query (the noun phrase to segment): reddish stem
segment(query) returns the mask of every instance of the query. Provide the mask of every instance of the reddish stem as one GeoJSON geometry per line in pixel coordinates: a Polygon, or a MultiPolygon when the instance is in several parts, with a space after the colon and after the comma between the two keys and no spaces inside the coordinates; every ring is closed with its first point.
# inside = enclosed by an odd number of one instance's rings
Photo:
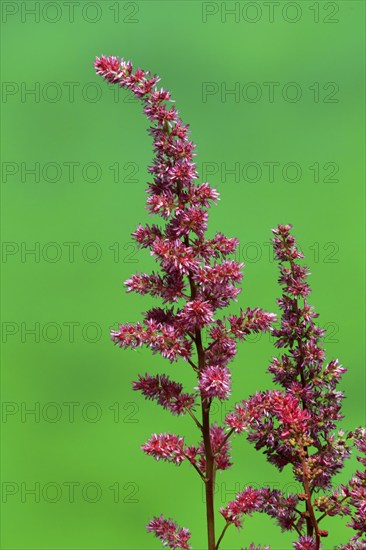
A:
{"type": "MultiPolygon", "coordinates": [[[[202,423],[202,430],[205,453],[206,467],[206,482],[205,486],[206,506],[207,531],[208,541],[208,550],[215,550],[215,529],[214,506],[214,492],[215,470],[214,465],[215,463],[211,445],[210,432],[210,407],[211,403],[208,399],[201,395],[202,423]]],[[[197,329],[196,332],[196,345],[198,356],[198,363],[200,369],[204,368],[205,360],[202,342],[201,331],[197,329]]]]}
{"type": "MultiPolygon", "coordinates": [[[[311,495],[309,483],[308,478],[308,474],[306,462],[306,458],[302,458],[303,477],[303,481],[305,492],[307,499],[307,510],[311,523],[311,532],[307,533],[312,536],[315,529],[316,550],[320,550],[320,536],[318,524],[315,515],[311,500],[311,495]]],[[[304,449],[304,454],[307,453],[304,449]]]]}
{"type": "Polygon", "coordinates": [[[227,522],[220,536],[216,545],[215,550],[218,550],[219,548],[219,546],[226,532],[226,531],[230,525],[230,522],[227,522]]]}
{"type": "MultiPolygon", "coordinates": [[[[215,528],[214,505],[215,462],[211,446],[210,431],[210,409],[211,401],[201,395],[201,400],[202,420],[201,427],[205,452],[206,468],[205,486],[206,506],[207,533],[208,539],[208,550],[215,550],[215,528]]],[[[198,360],[198,371],[203,370],[205,365],[205,354],[202,342],[202,334],[200,329],[196,328],[194,340],[197,352],[198,360]]],[[[191,292],[191,300],[194,300],[197,294],[197,289],[194,280],[190,274],[188,275],[191,292]]],[[[185,245],[189,246],[188,237],[185,237],[185,245]]]]}

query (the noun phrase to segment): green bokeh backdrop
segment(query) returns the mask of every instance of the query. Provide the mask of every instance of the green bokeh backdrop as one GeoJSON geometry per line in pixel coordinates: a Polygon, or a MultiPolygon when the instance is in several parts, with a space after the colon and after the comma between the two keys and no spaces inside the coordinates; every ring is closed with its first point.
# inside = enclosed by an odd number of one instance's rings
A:
{"type": "MultiPolygon", "coordinates": [[[[191,125],[200,173],[211,169],[210,183],[222,194],[220,204],[211,211],[209,229],[240,238],[242,260],[246,264],[242,295],[232,311],[252,305],[275,311],[277,268],[269,256],[270,227],[290,222],[311,266],[312,301],[320,314],[320,324],[329,328],[326,344],[328,358],[338,357],[349,370],[342,383],[346,430],[365,423],[364,311],[364,152],[363,119],[364,3],[360,1],[278,3],[271,23],[267,3],[259,2],[200,2],[198,1],[76,2],[73,21],[64,2],[38,2],[39,20],[25,11],[37,2],[2,2],[3,138],[3,303],[2,540],[3,549],[157,549],[161,545],[143,529],[149,518],[161,512],[191,529],[194,549],[205,549],[204,501],[200,480],[185,463],[179,469],[144,456],[139,447],[153,432],[176,431],[195,444],[197,430],[189,418],[176,418],[132,392],[131,383],[139,372],[167,372],[190,388],[196,383],[185,363],[171,364],[145,351],[120,351],[109,342],[109,328],[119,322],[136,321],[153,301],[125,293],[122,282],[136,271],[150,271],[153,263],[147,252],[135,252],[129,234],[146,219],[145,202],[146,167],[153,156],[140,106],[123,92],[116,96],[93,72],[94,57],[103,53],[123,56],[161,76],[163,85],[172,91],[182,118],[191,125]],[[25,172],[39,162],[40,178],[25,172]],[[268,179],[269,162],[276,163],[273,182],[268,179]],[[268,96],[268,82],[275,82],[273,102],[268,96]],[[237,87],[240,97],[220,93],[237,87]],[[295,182],[294,166],[287,163],[296,163],[301,177],[295,182]],[[31,408],[39,407],[39,416],[25,413],[31,408]],[[75,178],[69,176],[70,163],[75,163],[75,178]],[[236,166],[241,174],[224,173],[236,166]],[[212,94],[202,96],[208,82],[212,94]],[[36,255],[26,254],[26,249],[36,249],[36,255]],[[34,87],[36,96],[24,93],[34,87]],[[263,97],[254,101],[256,89],[263,97]],[[225,15],[233,7],[240,12],[225,15]],[[291,102],[295,92],[303,96],[291,102]],[[74,481],[74,498],[69,484],[74,481]],[[26,493],[33,487],[37,495],[26,493]]],[[[245,484],[270,484],[273,488],[294,489],[289,471],[280,474],[243,439],[238,438],[233,444],[234,468],[218,476],[217,509],[231,498],[245,484]]],[[[243,344],[233,367],[233,402],[273,385],[266,369],[274,348],[268,336],[243,344]]],[[[292,536],[282,535],[269,519],[258,515],[246,521],[244,531],[229,530],[222,549],[237,549],[255,542],[279,550],[291,548],[292,536]]],[[[323,525],[330,530],[325,550],[346,541],[350,534],[341,519],[323,525]]],[[[349,478],[356,464],[352,460],[336,482],[349,478]]],[[[219,422],[225,410],[215,409],[215,417],[219,422]]]]}

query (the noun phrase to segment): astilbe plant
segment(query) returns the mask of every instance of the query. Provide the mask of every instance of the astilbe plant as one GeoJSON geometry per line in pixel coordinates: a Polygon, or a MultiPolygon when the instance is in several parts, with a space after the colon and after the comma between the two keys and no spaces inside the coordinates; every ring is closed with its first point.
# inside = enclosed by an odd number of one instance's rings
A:
{"type": "MultiPolygon", "coordinates": [[[[296,480],[304,489],[298,494],[285,497],[279,494],[275,498],[272,507],[273,494],[265,494],[266,489],[258,490],[247,488],[221,511],[228,524],[240,525],[244,515],[255,510],[274,516],[283,530],[296,531],[299,538],[293,545],[298,550],[318,550],[321,546],[321,539],[328,536],[328,531],[322,528],[324,519],[335,516],[351,516],[350,525],[356,532],[348,544],[341,547],[348,550],[366,548],[366,471],[358,471],[347,485],[342,485],[336,491],[332,487],[332,479],[343,468],[345,459],[350,456],[350,444],[352,440],[360,452],[366,455],[366,429],[360,428],[346,435],[340,430],[336,432],[336,423],[343,418],[341,414],[341,404],[344,394],[336,389],[345,370],[336,359],[327,363],[321,341],[325,332],[314,323],[318,315],[306,300],[311,290],[307,281],[308,269],[299,262],[303,256],[290,232],[292,225],[280,225],[272,232],[275,255],[280,264],[280,275],[279,282],[283,287],[283,296],[277,301],[282,313],[280,327],[272,332],[276,340],[276,347],[287,350],[280,358],[274,357],[268,369],[274,380],[283,389],[259,392],[239,404],[227,416],[225,422],[232,433],[246,432],[249,441],[259,450],[263,449],[269,461],[281,471],[287,465],[291,466],[296,480]]],[[[366,465],[366,457],[357,457],[361,464],[366,465]]]]}
{"type": "MultiPolygon", "coordinates": [[[[194,370],[198,382],[194,392],[186,393],[180,383],[172,380],[165,374],[152,376],[146,373],[133,383],[133,388],[176,415],[189,414],[199,429],[200,439],[197,445],[188,445],[182,436],[166,433],[154,434],[141,448],[149,455],[178,465],[185,461],[191,464],[205,484],[208,548],[212,550],[218,547],[215,537],[214,498],[215,475],[217,471],[231,467],[229,437],[224,426],[220,426],[210,420],[210,409],[213,399],[224,400],[230,396],[231,375],[228,366],[236,354],[236,343],[251,334],[270,330],[274,315],[259,308],[247,309],[236,315],[218,318],[218,313],[239,295],[242,264],[228,257],[235,252],[238,242],[236,238],[229,238],[218,232],[211,238],[205,238],[209,206],[218,200],[218,192],[205,182],[197,183],[197,172],[193,161],[195,145],[189,140],[189,127],[183,124],[174,105],[170,105],[170,92],[156,87],[160,79],[138,68],[134,71],[131,63],[115,57],[102,56],[95,61],[95,71],[109,82],[130,90],[142,102],[144,112],[152,124],[148,131],[153,139],[155,158],[149,169],[154,181],[148,184],[147,210],[161,217],[160,225],[139,225],[132,236],[141,248],[147,248],[160,266],[160,271],[149,274],[136,274],[126,281],[127,290],[160,298],[164,305],[145,312],[142,323],[120,325],[118,330],[112,332],[112,339],[118,346],[134,348],[145,345],[171,362],[183,360],[194,370]],[[200,419],[195,415],[198,407],[202,410],[200,419]]],[[[180,528],[169,519],[159,516],[149,523],[147,529],[155,534],[169,548],[189,548],[189,531],[180,528]]]]}
{"type": "MultiPolygon", "coordinates": [[[[259,308],[248,308],[235,315],[219,317],[220,310],[229,305],[239,295],[243,264],[229,258],[237,248],[238,240],[217,232],[211,239],[206,237],[208,209],[218,198],[218,192],[205,182],[196,182],[198,175],[193,161],[195,145],[189,140],[189,127],[182,122],[167,90],[156,87],[160,79],[119,58],[102,56],[95,61],[96,72],[108,82],[127,89],[142,101],[144,113],[152,124],[148,131],[153,139],[155,158],[149,169],[153,180],[148,186],[147,210],[161,218],[160,225],[140,225],[132,235],[140,248],[148,248],[161,269],[150,274],[137,273],[125,282],[128,291],[160,298],[163,304],[146,312],[142,322],[121,325],[111,334],[115,344],[123,348],[145,346],[172,362],[183,360],[192,368],[197,378],[197,384],[192,392],[185,392],[181,383],[172,380],[165,374],[139,376],[133,388],[175,415],[189,414],[199,431],[199,442],[190,446],[181,435],[165,433],[153,434],[141,449],[152,457],[179,465],[184,461],[192,466],[203,481],[205,488],[208,550],[217,550],[230,524],[241,528],[244,517],[255,512],[265,513],[275,520],[283,530],[295,531],[299,536],[293,547],[299,550],[320,548],[320,538],[327,535],[318,525],[327,516],[351,514],[350,525],[356,533],[345,550],[364,547],[366,504],[365,473],[358,470],[348,485],[335,492],[331,491],[331,478],[339,472],[349,452],[348,442],[352,435],[334,434],[335,422],[340,419],[341,393],[335,389],[344,370],[336,360],[324,365],[324,353],[319,343],[324,332],[314,324],[315,313],[305,300],[310,290],[306,280],[307,270],[297,262],[301,256],[290,233],[290,226],[280,226],[275,231],[274,247],[282,269],[280,281],[285,288],[279,304],[283,312],[280,329],[272,330],[276,316],[259,308]],[[215,534],[214,489],[216,471],[231,468],[230,444],[232,437],[245,431],[257,449],[264,449],[270,461],[281,470],[291,463],[296,478],[305,489],[298,495],[285,495],[278,490],[245,488],[220,512],[226,521],[219,537],[215,534]],[[269,370],[283,389],[258,393],[239,404],[227,416],[223,426],[211,422],[210,410],[213,399],[226,400],[230,397],[231,375],[228,365],[236,355],[237,344],[251,333],[273,331],[279,347],[288,348],[288,353],[272,361],[269,370]],[[320,488],[327,492],[322,498],[313,493],[320,488]]],[[[168,548],[189,549],[190,530],[178,526],[172,519],[160,515],[153,518],[146,527],[168,548]]],[[[359,428],[353,435],[360,452],[366,452],[365,430],[359,428]]],[[[261,550],[252,543],[249,550],[261,550]]]]}

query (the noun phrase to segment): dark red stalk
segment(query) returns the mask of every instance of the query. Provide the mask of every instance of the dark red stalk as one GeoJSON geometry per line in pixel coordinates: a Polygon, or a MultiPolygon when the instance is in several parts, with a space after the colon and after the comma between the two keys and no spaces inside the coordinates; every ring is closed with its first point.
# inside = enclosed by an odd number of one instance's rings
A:
{"type": "Polygon", "coordinates": [[[307,535],[312,536],[315,529],[316,550],[320,550],[320,539],[319,528],[317,522],[312,504],[311,497],[311,493],[308,479],[308,475],[306,461],[307,455],[307,450],[304,449],[304,453],[306,457],[302,459],[303,477],[303,483],[306,495],[307,519],[310,518],[310,523],[307,522],[307,535]]]}
{"type": "MultiPolygon", "coordinates": [[[[214,504],[214,484],[215,480],[214,463],[214,458],[211,446],[210,429],[210,412],[211,400],[208,399],[201,395],[202,427],[202,433],[205,451],[206,467],[205,490],[206,512],[208,546],[208,550],[215,550],[215,527],[214,504]]],[[[200,371],[204,369],[205,365],[205,354],[202,342],[202,334],[200,329],[196,329],[194,341],[196,346],[198,361],[198,367],[200,371]]],[[[191,292],[191,299],[193,300],[197,293],[195,284],[191,276],[189,277],[191,292]]],[[[186,237],[185,241],[187,245],[188,238],[186,237]]]]}
{"type": "Polygon", "coordinates": [[[207,399],[202,399],[202,411],[203,437],[205,450],[206,464],[206,481],[205,485],[206,507],[207,530],[208,540],[208,550],[215,550],[215,529],[214,506],[214,459],[211,447],[210,436],[210,403],[207,403],[207,399]]]}

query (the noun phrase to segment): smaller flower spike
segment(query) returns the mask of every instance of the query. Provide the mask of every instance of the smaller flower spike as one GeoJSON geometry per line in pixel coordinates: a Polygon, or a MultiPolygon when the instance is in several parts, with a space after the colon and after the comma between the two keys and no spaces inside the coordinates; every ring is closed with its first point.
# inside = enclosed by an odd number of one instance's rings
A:
{"type": "Polygon", "coordinates": [[[188,550],[192,547],[188,543],[191,535],[188,529],[178,527],[177,524],[170,519],[165,519],[163,515],[158,516],[160,517],[154,517],[149,523],[146,528],[149,533],[154,533],[156,537],[160,539],[164,547],[168,547],[172,550],[179,549],[188,550]]]}
{"type": "Polygon", "coordinates": [[[274,462],[281,469],[288,463],[295,463],[299,460],[299,456],[294,449],[295,443],[300,446],[309,442],[307,436],[309,430],[308,421],[310,417],[307,411],[302,409],[297,398],[277,390],[270,390],[266,392],[258,392],[250,398],[237,405],[234,411],[226,416],[225,423],[237,433],[247,431],[249,441],[255,443],[257,449],[265,448],[270,460],[274,462]]]}
{"type": "MultiPolygon", "coordinates": [[[[296,550],[320,550],[322,538],[328,537],[328,531],[319,527],[319,523],[327,516],[351,516],[351,522],[347,524],[357,532],[344,550],[358,550],[360,542],[366,547],[366,473],[358,470],[347,486],[343,486],[337,492],[331,491],[332,479],[342,468],[350,453],[348,440],[353,438],[356,446],[362,452],[366,452],[366,430],[361,428],[346,436],[341,429],[335,432],[337,421],[342,418],[341,409],[342,392],[337,391],[337,385],[346,370],[335,359],[326,364],[321,340],[325,332],[313,322],[318,316],[306,300],[311,290],[307,280],[309,271],[298,261],[304,257],[291,233],[291,225],[279,225],[274,231],[273,243],[276,257],[280,263],[279,283],[284,287],[282,297],[277,301],[282,313],[279,327],[272,331],[278,348],[286,348],[281,357],[274,357],[268,370],[282,387],[282,391],[274,390],[257,393],[248,399],[236,405],[235,409],[226,416],[225,423],[230,429],[229,434],[247,432],[249,441],[255,444],[256,449],[263,449],[269,461],[281,470],[290,463],[296,480],[304,487],[299,495],[287,499],[281,498],[276,504],[273,494],[265,497],[262,489],[256,495],[265,499],[258,506],[258,511],[264,512],[275,518],[283,530],[297,530],[299,540],[293,545],[296,550]]],[[[250,314],[246,317],[242,314],[240,318],[229,318],[232,333],[238,337],[245,336],[249,323],[250,314]]],[[[234,511],[241,502],[229,503],[234,511]]],[[[358,457],[360,462],[366,466],[366,459],[358,457]]],[[[242,497],[248,494],[245,490],[242,497]]]]}
{"type": "Polygon", "coordinates": [[[175,434],[152,434],[152,437],[140,448],[147,454],[154,457],[157,460],[161,460],[160,459],[180,465],[187,457],[184,452],[184,441],[183,437],[180,437],[175,434]]]}
{"type": "Polygon", "coordinates": [[[174,414],[180,415],[185,413],[189,409],[193,408],[195,404],[195,396],[192,394],[182,393],[183,385],[175,382],[165,375],[161,375],[151,376],[147,374],[144,376],[139,375],[139,380],[134,382],[133,383],[133,389],[141,391],[142,393],[147,399],[156,400],[158,404],[169,410],[174,414]]]}
{"type": "Polygon", "coordinates": [[[252,515],[253,512],[260,511],[263,500],[260,490],[255,489],[249,486],[241,492],[237,494],[235,500],[228,503],[226,507],[221,507],[220,512],[228,523],[232,523],[238,528],[242,527],[243,516],[248,515],[252,515]]]}
{"type": "Polygon", "coordinates": [[[220,509],[220,512],[228,523],[232,523],[240,528],[245,515],[250,515],[254,512],[264,513],[276,520],[283,531],[292,530],[297,519],[295,511],[298,502],[298,498],[295,494],[286,496],[279,490],[272,490],[268,487],[264,487],[260,489],[254,489],[249,486],[237,494],[234,501],[229,502],[227,506],[220,509]]]}
{"type": "Polygon", "coordinates": [[[229,322],[231,326],[231,333],[239,339],[244,339],[249,334],[253,332],[256,333],[271,330],[271,325],[276,319],[275,315],[262,310],[258,308],[252,309],[249,308],[245,311],[241,311],[240,317],[233,315],[229,316],[229,322]]]}

